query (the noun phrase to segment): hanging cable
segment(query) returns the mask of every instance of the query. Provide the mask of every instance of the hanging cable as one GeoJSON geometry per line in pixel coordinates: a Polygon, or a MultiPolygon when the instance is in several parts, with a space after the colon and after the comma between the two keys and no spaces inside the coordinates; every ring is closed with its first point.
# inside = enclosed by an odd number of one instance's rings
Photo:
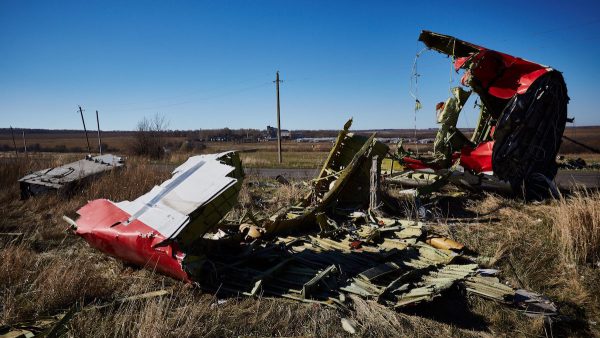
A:
{"type": "Polygon", "coordinates": [[[449,82],[449,93],[452,94],[453,75],[454,71],[455,51],[456,39],[453,38],[452,40],[453,42],[452,53],[449,57],[450,61],[450,65],[449,82]]]}
{"type": "Polygon", "coordinates": [[[412,97],[415,101],[414,110],[414,136],[415,144],[417,155],[419,155],[419,151],[417,142],[417,111],[421,109],[422,107],[421,103],[418,98],[418,77],[419,77],[417,64],[419,56],[428,48],[424,48],[416,54],[414,59],[410,81],[410,87],[409,92],[412,97]],[[412,84],[414,80],[414,85],[412,84]]]}

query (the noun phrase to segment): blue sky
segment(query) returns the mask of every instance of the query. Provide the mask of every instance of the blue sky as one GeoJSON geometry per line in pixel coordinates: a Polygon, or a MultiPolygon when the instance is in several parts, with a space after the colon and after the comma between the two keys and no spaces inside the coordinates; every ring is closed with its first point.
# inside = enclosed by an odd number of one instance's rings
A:
{"type": "MultiPolygon", "coordinates": [[[[99,109],[103,130],[131,130],[142,117],[159,113],[169,119],[171,129],[244,128],[261,128],[276,121],[274,76],[277,69],[281,72],[282,129],[338,129],[353,115],[356,129],[413,128],[413,100],[409,94],[414,56],[424,47],[416,41],[421,29],[453,35],[471,42],[551,66],[563,72],[571,99],[568,115],[576,117],[576,125],[600,125],[597,99],[600,94],[600,6],[596,1],[450,1],[444,2],[352,1],[55,1],[0,0],[0,127],[81,129],[77,106],[81,104],[91,125],[94,111],[99,109]]],[[[418,59],[419,82],[417,91],[424,108],[417,113],[417,127],[423,128],[435,127],[434,103],[445,100],[450,85],[460,77],[450,72],[450,60],[429,50],[418,59]]],[[[477,116],[470,103],[459,123],[462,127],[474,127],[477,116]]]]}

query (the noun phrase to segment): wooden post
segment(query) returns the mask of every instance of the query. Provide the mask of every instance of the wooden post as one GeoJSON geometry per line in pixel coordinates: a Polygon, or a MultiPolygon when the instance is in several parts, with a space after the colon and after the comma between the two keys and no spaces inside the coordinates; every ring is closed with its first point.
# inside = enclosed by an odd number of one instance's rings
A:
{"type": "Polygon", "coordinates": [[[379,183],[378,159],[378,155],[372,157],[372,164],[370,172],[370,202],[369,209],[372,211],[376,211],[378,207],[379,203],[378,199],[379,183]]]}
{"type": "Polygon", "coordinates": [[[100,128],[99,123],[98,110],[96,110],[97,128],[98,143],[99,147],[99,154],[102,155],[102,151],[101,136],[100,128]]]}
{"type": "Polygon", "coordinates": [[[12,137],[14,149],[16,157],[18,157],[18,152],[17,148],[14,134],[14,130],[13,130],[12,126],[10,126],[12,137]]]}
{"type": "Polygon", "coordinates": [[[278,153],[278,163],[280,164],[282,163],[282,159],[281,138],[281,134],[280,113],[280,102],[279,85],[280,81],[279,76],[279,71],[277,71],[276,74],[276,79],[275,81],[276,85],[277,107],[277,131],[278,153]]]}
{"type": "Polygon", "coordinates": [[[24,153],[26,157],[27,155],[27,149],[25,136],[24,129],[22,132],[23,145],[24,147],[24,153]]]}
{"type": "Polygon", "coordinates": [[[91,154],[91,150],[88,136],[87,131],[85,124],[85,123],[81,106],[79,106],[79,110],[81,117],[83,125],[86,138],[88,151],[88,154],[91,154]]]}

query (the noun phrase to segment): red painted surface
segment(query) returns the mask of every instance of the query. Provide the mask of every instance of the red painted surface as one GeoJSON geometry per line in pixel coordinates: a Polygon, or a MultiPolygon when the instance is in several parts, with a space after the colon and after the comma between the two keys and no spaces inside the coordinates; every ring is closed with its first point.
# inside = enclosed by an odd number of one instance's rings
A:
{"type": "Polygon", "coordinates": [[[548,67],[516,57],[477,46],[480,51],[470,56],[457,58],[455,62],[455,69],[464,68],[467,61],[474,66],[465,73],[461,81],[464,85],[468,85],[470,77],[477,79],[481,87],[487,90],[490,95],[503,99],[508,99],[517,94],[521,94],[525,93],[531,84],[538,78],[549,71],[548,67]]]}
{"type": "Polygon", "coordinates": [[[468,169],[478,173],[484,172],[488,172],[492,171],[492,153],[494,142],[490,141],[488,142],[483,142],[473,149],[465,146],[461,151],[460,160],[460,164],[466,169],[468,169]]]}
{"type": "Polygon", "coordinates": [[[431,167],[427,165],[420,160],[414,158],[408,157],[404,157],[403,160],[403,164],[408,168],[414,170],[427,169],[431,169],[431,167]]]}
{"type": "Polygon", "coordinates": [[[135,220],[127,225],[120,223],[127,220],[130,215],[106,199],[98,199],[90,202],[77,211],[80,217],[77,221],[77,227],[76,234],[82,237],[93,247],[107,254],[154,271],[154,270],[180,280],[189,281],[189,277],[182,267],[182,262],[185,255],[179,249],[175,243],[163,244],[165,238],[152,228],[139,220],[135,220]]]}
{"type": "MultiPolygon", "coordinates": [[[[477,173],[486,172],[492,172],[492,153],[494,142],[490,141],[488,142],[483,142],[476,147],[472,148],[465,146],[460,153],[457,152],[452,155],[452,164],[460,157],[460,164],[465,168],[473,171],[477,173]]],[[[412,170],[417,170],[430,169],[437,170],[442,168],[436,167],[429,165],[418,159],[407,157],[403,157],[403,164],[408,168],[412,170]]]]}

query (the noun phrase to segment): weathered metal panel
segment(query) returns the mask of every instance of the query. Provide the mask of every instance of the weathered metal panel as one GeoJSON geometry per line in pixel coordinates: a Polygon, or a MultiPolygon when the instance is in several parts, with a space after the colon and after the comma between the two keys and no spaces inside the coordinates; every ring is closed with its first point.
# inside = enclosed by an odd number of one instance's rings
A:
{"type": "Polygon", "coordinates": [[[93,157],[89,155],[84,159],[53,168],[49,168],[31,173],[19,179],[21,191],[21,197],[26,198],[35,195],[53,190],[66,190],[76,183],[84,179],[92,177],[123,166],[123,159],[119,156],[108,154],[93,157]]]}

